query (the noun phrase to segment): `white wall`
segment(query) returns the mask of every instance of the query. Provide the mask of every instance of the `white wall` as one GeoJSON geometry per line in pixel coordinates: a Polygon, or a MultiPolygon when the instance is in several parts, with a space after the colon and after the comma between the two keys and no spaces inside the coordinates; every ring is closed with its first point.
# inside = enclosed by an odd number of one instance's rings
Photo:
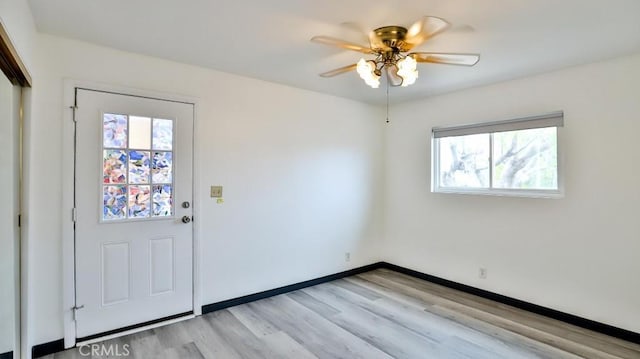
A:
{"type": "Polygon", "coordinates": [[[63,102],[63,79],[68,78],[197,97],[198,103],[196,124],[198,177],[195,179],[202,211],[196,219],[200,229],[202,248],[203,303],[207,304],[293,283],[371,263],[374,259],[373,248],[380,231],[381,211],[376,195],[381,191],[382,118],[378,109],[353,101],[279,85],[49,36],[41,34],[37,54],[37,86],[33,88],[29,181],[31,211],[29,233],[31,261],[32,303],[32,345],[62,338],[61,224],[69,218],[56,207],[61,200],[62,162],[70,160],[62,151],[62,130],[64,107],[70,105],[63,102]],[[223,185],[225,202],[222,206],[208,196],[210,185],[223,185]],[[349,250],[352,254],[351,263],[345,263],[344,255],[349,250]]]}
{"type": "Polygon", "coordinates": [[[0,20],[7,31],[9,36],[21,59],[29,71],[32,71],[34,51],[37,34],[29,6],[26,0],[2,0],[0,3],[0,20]]]}
{"type": "Polygon", "coordinates": [[[640,129],[640,55],[636,55],[449,94],[395,106],[391,110],[392,124],[386,134],[386,178],[384,260],[427,273],[631,330],[640,333],[640,288],[637,277],[640,272],[640,226],[638,206],[640,202],[640,152],[638,148],[640,129]],[[555,111],[565,110],[565,124],[560,145],[564,161],[566,196],[555,200],[430,193],[430,132],[432,127],[506,119],[555,111]],[[488,278],[484,280],[478,278],[479,266],[488,268],[488,278]]]}

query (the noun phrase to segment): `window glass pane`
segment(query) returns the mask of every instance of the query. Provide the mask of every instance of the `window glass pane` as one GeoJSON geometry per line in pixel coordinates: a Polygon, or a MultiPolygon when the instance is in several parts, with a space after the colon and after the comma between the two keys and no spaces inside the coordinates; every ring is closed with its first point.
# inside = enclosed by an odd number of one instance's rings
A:
{"type": "Polygon", "coordinates": [[[153,150],[172,150],[173,132],[173,120],[157,119],[153,119],[153,150]]]}
{"type": "Polygon", "coordinates": [[[138,149],[150,149],[151,135],[151,119],[147,117],[143,117],[129,116],[129,129],[130,135],[129,144],[129,148],[138,149]]]}
{"type": "Polygon", "coordinates": [[[150,167],[150,152],[146,151],[142,151],[130,150],[129,153],[129,183],[134,184],[145,184],[149,183],[150,167]]]}
{"type": "Polygon", "coordinates": [[[533,189],[554,190],[558,189],[557,168],[557,127],[544,128],[493,133],[493,188],[533,189]]]}
{"type": "Polygon", "coordinates": [[[153,216],[172,216],[172,186],[165,184],[163,185],[153,185],[153,216]]]}
{"type": "Polygon", "coordinates": [[[107,114],[103,114],[103,147],[108,148],[126,148],[127,144],[127,115],[107,114]]]}
{"type": "Polygon", "coordinates": [[[153,156],[152,165],[152,183],[172,183],[172,152],[154,152],[153,156]]]}
{"type": "Polygon", "coordinates": [[[146,185],[137,186],[135,185],[129,185],[129,218],[142,218],[149,217],[150,213],[150,186],[146,185]]]}
{"type": "Polygon", "coordinates": [[[103,186],[103,219],[106,220],[122,219],[126,218],[126,207],[127,203],[126,194],[126,185],[112,185],[110,186],[103,186]]]}
{"type": "Polygon", "coordinates": [[[438,139],[439,153],[439,181],[440,187],[461,188],[489,188],[489,172],[490,134],[477,134],[475,135],[445,137],[438,139]]]}
{"type": "Polygon", "coordinates": [[[126,183],[126,166],[127,156],[125,150],[103,150],[103,183],[107,184],[110,183],[126,183]]]}

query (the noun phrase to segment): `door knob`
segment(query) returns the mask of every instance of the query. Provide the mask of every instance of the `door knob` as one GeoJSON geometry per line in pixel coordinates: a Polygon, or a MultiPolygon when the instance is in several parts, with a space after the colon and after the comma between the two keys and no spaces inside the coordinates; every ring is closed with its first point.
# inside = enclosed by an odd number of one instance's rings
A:
{"type": "Polygon", "coordinates": [[[181,220],[182,222],[186,224],[191,222],[191,217],[189,216],[183,216],[181,220]]]}

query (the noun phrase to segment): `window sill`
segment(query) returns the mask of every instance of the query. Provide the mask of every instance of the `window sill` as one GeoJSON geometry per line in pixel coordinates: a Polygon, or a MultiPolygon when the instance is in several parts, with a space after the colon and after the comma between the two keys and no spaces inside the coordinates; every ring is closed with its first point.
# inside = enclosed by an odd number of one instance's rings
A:
{"type": "Polygon", "coordinates": [[[432,193],[458,194],[469,195],[480,195],[493,196],[510,197],[533,198],[560,199],[564,197],[564,193],[559,190],[519,190],[497,189],[478,189],[456,188],[440,188],[432,190],[432,193]]]}

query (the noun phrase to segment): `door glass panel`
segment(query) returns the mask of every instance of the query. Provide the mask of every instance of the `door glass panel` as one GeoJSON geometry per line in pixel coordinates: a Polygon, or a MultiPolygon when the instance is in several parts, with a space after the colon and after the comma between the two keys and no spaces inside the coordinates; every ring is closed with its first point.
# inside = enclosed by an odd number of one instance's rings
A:
{"type": "Polygon", "coordinates": [[[173,132],[173,120],[157,119],[153,119],[153,150],[172,150],[173,132]]]}
{"type": "Polygon", "coordinates": [[[149,217],[150,213],[150,187],[147,185],[135,186],[137,185],[129,185],[129,216],[132,218],[144,218],[149,217]]]}
{"type": "Polygon", "coordinates": [[[108,114],[104,114],[103,119],[103,147],[108,148],[127,148],[127,115],[108,114]]]}
{"type": "Polygon", "coordinates": [[[113,186],[103,186],[103,219],[106,220],[122,219],[126,218],[127,199],[126,196],[126,186],[122,185],[117,185],[113,186]]]}
{"type": "Polygon", "coordinates": [[[126,183],[126,152],[122,150],[104,150],[103,163],[103,183],[107,184],[112,183],[126,183]]]}
{"type": "Polygon", "coordinates": [[[172,195],[172,186],[167,184],[161,185],[153,185],[153,216],[157,217],[168,216],[172,216],[172,204],[173,200],[172,195]]]}
{"type": "Polygon", "coordinates": [[[129,148],[138,149],[145,149],[147,150],[151,148],[151,118],[146,117],[129,116],[129,130],[130,134],[129,143],[129,148]]]}
{"type": "Polygon", "coordinates": [[[114,114],[103,114],[102,184],[102,220],[106,221],[160,217],[169,217],[173,215],[173,182],[174,178],[173,167],[173,120],[114,114]],[[152,147],[156,151],[149,151],[152,147]]]}
{"type": "Polygon", "coordinates": [[[152,166],[152,179],[154,183],[172,183],[172,152],[154,152],[152,166]]]}
{"type": "Polygon", "coordinates": [[[134,184],[148,184],[149,182],[150,166],[149,151],[141,151],[131,150],[129,153],[129,183],[134,184]]]}

